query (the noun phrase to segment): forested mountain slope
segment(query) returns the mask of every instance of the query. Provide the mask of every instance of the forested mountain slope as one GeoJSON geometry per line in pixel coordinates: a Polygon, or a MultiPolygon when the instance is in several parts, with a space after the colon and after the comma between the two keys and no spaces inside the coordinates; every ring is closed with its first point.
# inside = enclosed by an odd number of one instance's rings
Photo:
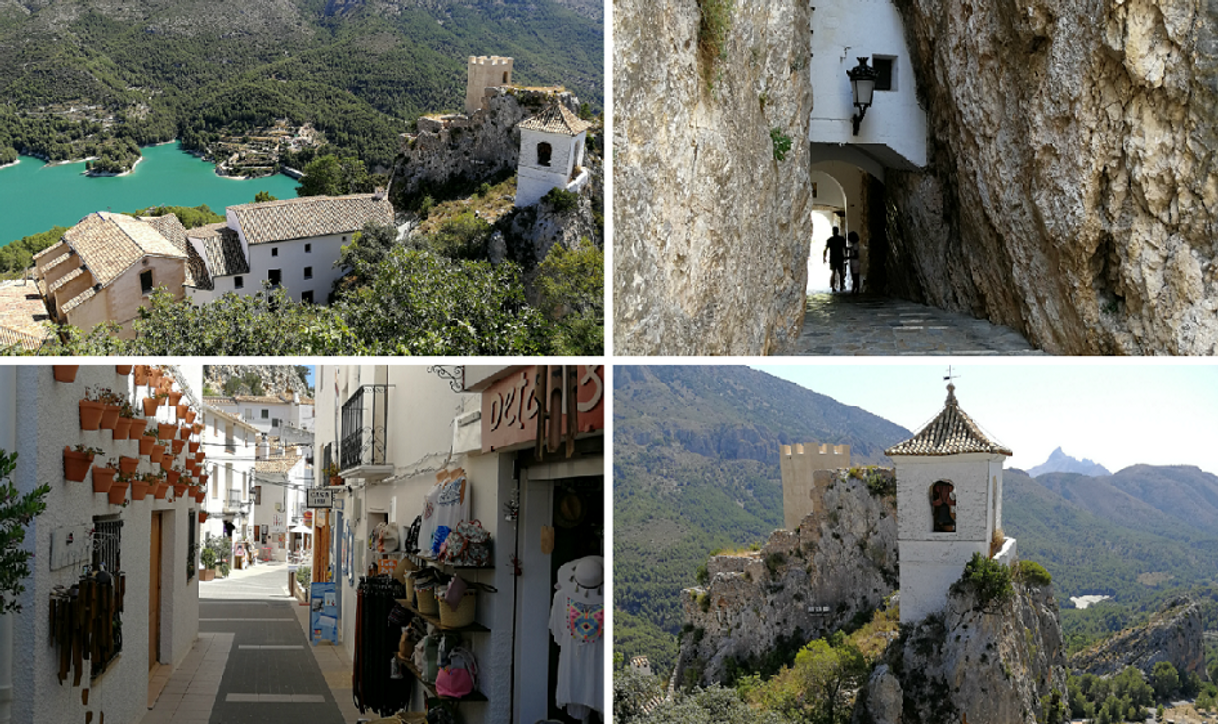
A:
{"type": "Polygon", "coordinates": [[[80,157],[88,139],[94,152],[116,137],[148,143],[228,128],[239,132],[284,116],[297,123],[313,122],[340,150],[359,156],[371,168],[387,168],[397,150],[397,134],[407,130],[406,123],[424,112],[462,109],[468,55],[503,55],[515,58],[513,81],[520,85],[564,85],[597,110],[601,106],[603,81],[603,26],[600,18],[581,3],[444,0],[416,2],[405,0],[145,0],[0,0],[0,151],[11,148],[42,154],[53,160],[80,157]]]}

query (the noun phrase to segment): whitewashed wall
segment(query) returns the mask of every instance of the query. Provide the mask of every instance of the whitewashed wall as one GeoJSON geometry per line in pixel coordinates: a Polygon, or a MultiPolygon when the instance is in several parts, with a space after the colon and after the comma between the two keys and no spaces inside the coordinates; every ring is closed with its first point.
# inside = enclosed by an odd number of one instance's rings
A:
{"type": "Polygon", "coordinates": [[[573,137],[525,129],[521,129],[521,140],[520,159],[518,165],[516,207],[526,207],[536,203],[554,187],[567,187],[574,166],[582,162],[586,132],[573,137]],[[549,166],[541,166],[538,161],[538,145],[543,142],[551,144],[552,152],[549,166]]]}
{"type": "Polygon", "coordinates": [[[912,65],[899,12],[890,0],[832,0],[817,3],[812,13],[812,55],[809,70],[816,96],[808,131],[811,142],[851,144],[886,147],[913,166],[924,167],[927,161],[927,128],[925,112],[918,106],[912,65]],[[851,87],[846,71],[856,66],[858,56],[878,56],[894,56],[894,91],[875,91],[873,103],[862,123],[858,136],[853,135],[851,119],[855,112],[851,87]]]}

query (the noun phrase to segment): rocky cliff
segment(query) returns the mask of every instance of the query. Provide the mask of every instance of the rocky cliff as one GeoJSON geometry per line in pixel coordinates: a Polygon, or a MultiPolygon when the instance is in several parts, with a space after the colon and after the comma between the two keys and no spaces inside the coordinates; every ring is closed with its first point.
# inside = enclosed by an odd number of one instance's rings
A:
{"type": "Polygon", "coordinates": [[[1078,653],[1070,661],[1071,667],[1077,671],[1101,675],[1113,675],[1128,666],[1135,666],[1149,677],[1156,663],[1163,661],[1171,662],[1180,673],[1195,672],[1203,681],[1208,679],[1205,663],[1204,624],[1200,606],[1189,598],[1180,598],[1166,605],[1144,626],[1127,630],[1095,647],[1078,653]]]}
{"type": "MultiPolygon", "coordinates": [[[[264,394],[271,395],[285,392],[290,389],[298,393],[303,397],[308,395],[307,384],[296,366],[257,365],[219,365],[209,364],[204,367],[204,386],[218,394],[222,394],[225,385],[230,379],[243,378],[253,372],[261,380],[264,394]]],[[[247,391],[239,394],[249,394],[247,391]]]]}
{"type": "Polygon", "coordinates": [[[1213,354],[1218,347],[1218,248],[1214,244],[1218,207],[1218,176],[1213,149],[1218,148],[1218,6],[1198,0],[1033,0],[952,3],[939,0],[895,0],[903,15],[931,127],[932,162],[929,174],[890,174],[887,188],[895,228],[890,231],[895,292],[950,308],[965,309],[1018,328],[1051,353],[1213,354]]]}
{"type": "Polygon", "coordinates": [[[685,615],[694,632],[683,639],[675,680],[685,681],[685,670],[692,667],[701,682],[721,681],[733,660],[756,663],[778,644],[780,637],[803,636],[798,643],[824,636],[846,624],[856,613],[874,611],[898,584],[895,496],[872,494],[864,482],[839,471],[832,483],[814,488],[814,513],[806,516],[796,531],[776,530],[759,552],[713,556],[707,563],[707,585],[686,590],[685,615]]]}
{"type": "Polygon", "coordinates": [[[802,329],[809,232],[810,192],[806,130],[813,92],[806,76],[809,54],[809,5],[788,0],[736,0],[719,59],[699,59],[700,4],[694,0],[618,0],[614,13],[614,213],[615,233],[614,314],[616,349],[619,354],[761,354],[775,351],[802,329]],[[774,130],[796,140],[782,161],[775,156],[774,130]]]}
{"type": "Polygon", "coordinates": [[[945,722],[971,721],[992,724],[1031,724],[1052,719],[1046,710],[1061,712],[1066,700],[1066,674],[1057,607],[1051,588],[1016,584],[1016,594],[1000,606],[981,606],[972,591],[950,592],[944,614],[931,616],[906,633],[886,650],[883,663],[874,669],[855,711],[855,724],[941,724],[945,722]]]}

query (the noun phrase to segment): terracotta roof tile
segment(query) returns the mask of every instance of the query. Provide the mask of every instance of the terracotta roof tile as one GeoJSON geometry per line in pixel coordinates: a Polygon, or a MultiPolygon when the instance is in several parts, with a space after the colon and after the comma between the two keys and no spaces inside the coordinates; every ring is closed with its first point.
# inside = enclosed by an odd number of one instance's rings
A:
{"type": "Polygon", "coordinates": [[[18,345],[26,349],[36,349],[52,334],[44,322],[50,321],[44,301],[33,283],[22,280],[6,282],[0,282],[0,347],[18,345]]]}
{"type": "Polygon", "coordinates": [[[186,230],[176,215],[171,213],[156,217],[137,217],[142,221],[149,223],[178,250],[185,253],[187,245],[186,238],[186,230]]]}
{"type": "Polygon", "coordinates": [[[59,241],[43,250],[36,253],[32,256],[32,260],[36,261],[47,255],[56,255],[62,253],[67,253],[70,251],[68,246],[60,239],[59,241]]]}
{"type": "Polygon", "coordinates": [[[213,284],[205,262],[192,245],[187,245],[186,249],[187,259],[184,278],[184,286],[207,290],[213,289],[213,284]]]}
{"type": "Polygon", "coordinates": [[[542,112],[519,123],[517,128],[574,136],[585,131],[594,124],[582,120],[560,103],[553,103],[542,112]]]}
{"type": "Polygon", "coordinates": [[[204,257],[211,276],[226,276],[249,273],[248,263],[241,246],[237,233],[228,227],[224,221],[190,230],[187,234],[190,238],[198,239],[204,250],[204,257]]]}
{"type": "Polygon", "coordinates": [[[64,313],[70,312],[96,295],[96,291],[95,287],[90,287],[68,301],[62,306],[61,311],[64,313]]]}
{"type": "Polygon", "coordinates": [[[88,215],[65,233],[63,239],[75,250],[94,277],[97,283],[106,286],[126,270],[145,256],[158,256],[185,259],[185,250],[180,250],[153,225],[145,221],[120,214],[108,212],[95,212],[88,215]]]}
{"type": "Polygon", "coordinates": [[[948,384],[948,395],[944,409],[929,423],[913,437],[885,450],[885,455],[941,456],[968,453],[994,453],[1009,456],[1013,453],[1000,443],[990,440],[974,421],[960,408],[954,395],[954,385],[948,384]]]}
{"type": "Polygon", "coordinates": [[[348,234],[360,229],[368,222],[387,224],[393,223],[393,210],[388,200],[373,194],[356,194],[345,196],[331,197],[317,196],[232,206],[227,209],[235,217],[248,244],[259,244],[339,234],[348,234]]]}
{"type": "Polygon", "coordinates": [[[256,472],[273,473],[286,473],[291,470],[302,456],[302,455],[294,450],[289,452],[274,454],[270,457],[266,459],[256,461],[255,468],[256,472]]]}
{"type": "Polygon", "coordinates": [[[77,278],[88,273],[83,267],[78,267],[58,279],[48,287],[47,293],[51,294],[55,292],[77,278]]]}

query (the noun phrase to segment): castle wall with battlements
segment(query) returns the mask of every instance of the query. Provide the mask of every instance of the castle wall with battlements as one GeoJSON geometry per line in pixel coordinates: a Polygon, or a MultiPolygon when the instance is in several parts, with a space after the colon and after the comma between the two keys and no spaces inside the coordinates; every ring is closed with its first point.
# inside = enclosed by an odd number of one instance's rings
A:
{"type": "Polygon", "coordinates": [[[467,91],[465,106],[466,115],[472,115],[483,107],[485,92],[488,87],[498,87],[511,85],[512,80],[513,58],[496,56],[470,56],[468,60],[467,91]]]}
{"type": "Polygon", "coordinates": [[[850,446],[811,443],[780,446],[780,465],[783,488],[784,529],[794,530],[807,515],[813,512],[817,479],[816,472],[821,470],[824,474],[819,481],[821,485],[827,484],[832,476],[827,472],[850,467],[850,446]]]}

